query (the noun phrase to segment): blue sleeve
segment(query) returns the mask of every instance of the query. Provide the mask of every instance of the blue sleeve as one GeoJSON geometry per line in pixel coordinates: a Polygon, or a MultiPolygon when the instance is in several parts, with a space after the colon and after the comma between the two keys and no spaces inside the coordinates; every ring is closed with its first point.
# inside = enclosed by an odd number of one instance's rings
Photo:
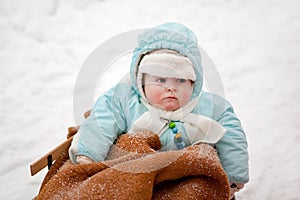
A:
{"type": "Polygon", "coordinates": [[[222,124],[227,131],[220,141],[216,144],[216,148],[218,152],[222,165],[228,176],[230,182],[241,183],[247,183],[249,180],[248,154],[248,149],[247,151],[248,146],[246,136],[241,125],[240,120],[236,116],[232,107],[229,102],[226,101],[224,111],[217,120],[221,124],[222,124]]]}
{"type": "Polygon", "coordinates": [[[119,134],[120,135],[126,128],[126,122],[122,108],[121,101],[122,103],[122,97],[124,97],[124,90],[120,95],[121,88],[117,86],[113,88],[100,97],[95,104],[90,115],[84,122],[80,127],[78,132],[73,140],[72,144],[69,150],[70,157],[73,162],[76,162],[76,155],[83,155],[88,157],[95,161],[104,161],[111,146],[119,134]]]}

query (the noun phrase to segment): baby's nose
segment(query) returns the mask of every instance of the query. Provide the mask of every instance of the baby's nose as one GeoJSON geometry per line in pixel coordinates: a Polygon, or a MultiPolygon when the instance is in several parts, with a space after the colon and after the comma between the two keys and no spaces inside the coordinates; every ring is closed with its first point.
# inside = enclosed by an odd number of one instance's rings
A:
{"type": "Polygon", "coordinates": [[[168,92],[176,92],[177,90],[177,88],[175,84],[167,84],[166,89],[168,92]]]}

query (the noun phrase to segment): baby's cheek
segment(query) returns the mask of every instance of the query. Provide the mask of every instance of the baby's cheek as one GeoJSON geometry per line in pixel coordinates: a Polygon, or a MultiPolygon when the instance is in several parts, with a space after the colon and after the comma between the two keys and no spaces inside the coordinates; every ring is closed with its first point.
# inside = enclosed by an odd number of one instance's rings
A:
{"type": "Polygon", "coordinates": [[[181,107],[188,103],[190,100],[192,93],[192,91],[191,91],[187,89],[188,90],[184,90],[181,95],[180,101],[181,105],[181,107]]]}
{"type": "Polygon", "coordinates": [[[150,92],[152,93],[148,93],[148,95],[146,97],[148,101],[152,104],[158,104],[159,102],[159,97],[160,95],[156,92],[150,92]]]}

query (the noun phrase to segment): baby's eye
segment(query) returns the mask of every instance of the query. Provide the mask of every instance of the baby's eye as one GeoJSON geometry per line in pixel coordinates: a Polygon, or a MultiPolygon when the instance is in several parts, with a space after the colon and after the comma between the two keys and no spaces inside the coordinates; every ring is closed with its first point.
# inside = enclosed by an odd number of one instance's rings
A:
{"type": "Polygon", "coordinates": [[[179,83],[184,83],[188,81],[185,79],[177,79],[178,84],[179,83]]]}
{"type": "Polygon", "coordinates": [[[166,79],[164,78],[159,78],[158,77],[157,82],[161,83],[165,83],[166,81],[166,79]]]}

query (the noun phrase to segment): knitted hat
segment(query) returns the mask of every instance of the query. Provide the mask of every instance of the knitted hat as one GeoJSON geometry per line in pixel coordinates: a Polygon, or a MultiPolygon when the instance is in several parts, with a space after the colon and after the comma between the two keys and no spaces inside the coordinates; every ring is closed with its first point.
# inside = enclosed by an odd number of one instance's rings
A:
{"type": "Polygon", "coordinates": [[[142,73],[146,73],[150,75],[155,76],[166,78],[177,78],[188,79],[194,81],[196,80],[196,75],[194,69],[194,68],[191,62],[187,57],[183,56],[175,51],[164,49],[159,49],[161,50],[156,50],[150,53],[145,55],[142,59],[139,65],[138,76],[142,73]]]}
{"type": "Polygon", "coordinates": [[[143,74],[145,73],[150,75],[155,76],[166,78],[172,78],[185,79],[194,81],[196,80],[196,76],[192,62],[186,57],[173,50],[162,49],[158,49],[151,52],[143,56],[138,67],[137,80],[137,84],[140,92],[143,97],[145,97],[142,88],[142,82],[143,74]]]}

